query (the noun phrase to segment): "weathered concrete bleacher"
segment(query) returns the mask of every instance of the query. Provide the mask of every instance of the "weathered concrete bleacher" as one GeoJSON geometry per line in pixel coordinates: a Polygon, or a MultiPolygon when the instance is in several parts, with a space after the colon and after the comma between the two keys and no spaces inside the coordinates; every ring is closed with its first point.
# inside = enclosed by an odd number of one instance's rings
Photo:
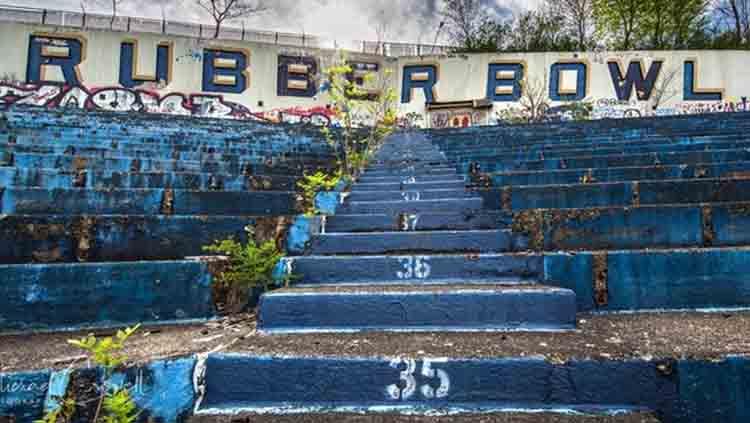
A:
{"type": "MultiPolygon", "coordinates": [[[[279,267],[296,276],[291,286],[262,295],[256,321],[221,332],[206,324],[171,328],[135,339],[131,352],[140,364],[121,377],[146,383],[137,399],[146,417],[167,421],[378,421],[743,422],[750,419],[750,313],[750,260],[745,155],[749,143],[746,113],[398,133],[389,140],[349,192],[334,195],[335,213],[320,217],[297,216],[289,233],[289,253],[279,267]]],[[[204,263],[179,261],[208,239],[231,234],[241,236],[250,218],[261,229],[276,215],[289,215],[292,194],[269,186],[270,193],[247,184],[247,165],[269,165],[273,171],[285,166],[243,150],[241,133],[258,146],[268,137],[278,160],[290,164],[288,173],[259,173],[275,181],[299,178],[299,164],[315,166],[331,159],[327,148],[299,130],[227,123],[217,135],[215,123],[199,121],[166,139],[194,151],[183,157],[199,184],[184,190],[182,176],[148,179],[165,186],[134,187],[120,184],[96,190],[110,178],[105,172],[92,186],[90,180],[112,157],[90,162],[39,158],[69,154],[56,144],[22,143],[23,136],[48,130],[27,123],[28,110],[9,115],[7,164],[56,165],[37,176],[9,176],[10,180],[64,182],[56,174],[69,172],[75,187],[60,184],[58,198],[16,193],[47,188],[32,184],[9,184],[9,210],[31,210],[7,216],[0,245],[5,274],[1,326],[18,331],[38,325],[50,329],[96,323],[111,326],[132,321],[159,322],[209,317],[211,278],[204,263]],[[206,168],[223,150],[202,154],[202,143],[234,149],[225,163],[206,168]],[[123,217],[88,213],[129,206],[140,214],[123,217]],[[54,215],[34,213],[38,203],[53,203],[54,215]],[[55,315],[67,305],[80,308],[73,314],[55,315]],[[103,193],[89,194],[69,200],[74,190],[103,193]],[[264,195],[289,196],[277,204],[264,195]],[[232,182],[223,189],[213,185],[216,179],[232,182]],[[40,264],[84,260],[86,264],[40,264]]],[[[8,379],[16,381],[56,381],[47,392],[17,394],[15,400],[37,400],[37,407],[0,408],[0,415],[15,415],[23,423],[40,415],[51,391],[64,390],[74,376],[55,366],[27,365],[19,354],[7,351],[8,379]]],[[[121,129],[101,115],[51,116],[39,112],[57,127],[91,121],[98,131],[145,149],[154,133],[170,132],[168,121],[157,130],[121,129]]],[[[61,334],[30,336],[41,363],[71,352],[56,345],[61,334]]],[[[148,166],[165,166],[166,174],[177,174],[176,144],[163,155],[152,154],[148,166]]],[[[117,173],[132,169],[110,150],[117,173]]],[[[22,336],[5,336],[6,345],[19,346],[22,336]]]]}
{"type": "Polygon", "coordinates": [[[143,323],[187,322],[216,316],[211,291],[211,277],[204,263],[184,261],[187,257],[202,255],[202,246],[230,237],[245,241],[247,225],[265,233],[276,228],[279,217],[288,219],[296,213],[295,183],[305,171],[331,165],[332,153],[315,129],[303,130],[259,124],[181,118],[21,109],[5,112],[5,128],[0,136],[2,186],[0,234],[0,271],[3,275],[0,330],[50,330],[143,323]]]}

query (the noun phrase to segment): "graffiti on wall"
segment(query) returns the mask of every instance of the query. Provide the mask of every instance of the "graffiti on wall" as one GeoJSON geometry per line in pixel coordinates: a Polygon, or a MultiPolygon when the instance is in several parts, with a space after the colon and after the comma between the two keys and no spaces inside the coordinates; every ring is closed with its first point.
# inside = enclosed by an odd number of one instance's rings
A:
{"type": "Polygon", "coordinates": [[[7,108],[15,105],[54,108],[58,107],[105,111],[163,114],[217,118],[226,118],[261,121],[274,123],[307,124],[322,126],[338,126],[335,115],[329,106],[318,106],[310,108],[298,107],[268,111],[253,112],[243,105],[225,100],[221,95],[171,93],[162,96],[155,92],[147,89],[129,89],[118,87],[87,88],[48,84],[28,84],[9,82],[0,82],[0,108],[7,108]]]}
{"type": "Polygon", "coordinates": [[[747,96],[739,99],[731,99],[723,101],[703,102],[679,102],[669,107],[660,107],[654,108],[651,103],[634,100],[619,100],[615,98],[607,98],[599,99],[593,102],[592,119],[612,119],[633,118],[653,116],[691,115],[709,113],[731,113],[750,112],[750,103],[747,96]]]}
{"type": "Polygon", "coordinates": [[[469,127],[473,126],[488,125],[488,112],[483,110],[479,111],[467,110],[456,110],[452,111],[436,111],[430,112],[430,128],[436,129],[469,127]]]}

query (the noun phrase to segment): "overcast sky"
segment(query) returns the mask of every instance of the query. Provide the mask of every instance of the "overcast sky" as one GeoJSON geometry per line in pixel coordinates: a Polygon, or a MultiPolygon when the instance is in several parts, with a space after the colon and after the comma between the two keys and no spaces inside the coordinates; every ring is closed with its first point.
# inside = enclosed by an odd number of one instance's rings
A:
{"type": "MultiPolygon", "coordinates": [[[[247,21],[248,28],[289,32],[303,32],[338,40],[376,40],[374,21],[379,17],[384,17],[391,23],[387,39],[399,41],[430,43],[434,40],[440,19],[441,0],[266,0],[271,9],[262,15],[247,21]]],[[[195,0],[123,0],[117,14],[160,18],[162,3],[168,19],[210,23],[207,14],[193,4],[195,0]]],[[[42,8],[80,10],[80,0],[0,0],[4,4],[42,8]]],[[[535,6],[539,0],[482,0],[496,15],[506,15],[535,6]]],[[[85,0],[87,11],[107,13],[111,11],[111,0],[85,0]]]]}

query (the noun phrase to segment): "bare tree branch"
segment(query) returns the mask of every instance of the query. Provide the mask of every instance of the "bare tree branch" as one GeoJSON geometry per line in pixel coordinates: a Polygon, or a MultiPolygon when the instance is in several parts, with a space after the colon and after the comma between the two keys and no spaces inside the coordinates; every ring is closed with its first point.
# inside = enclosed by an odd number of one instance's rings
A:
{"type": "Polygon", "coordinates": [[[213,38],[218,38],[222,25],[225,21],[248,17],[265,11],[268,9],[263,0],[195,0],[196,4],[207,12],[215,22],[215,30],[213,38]]]}

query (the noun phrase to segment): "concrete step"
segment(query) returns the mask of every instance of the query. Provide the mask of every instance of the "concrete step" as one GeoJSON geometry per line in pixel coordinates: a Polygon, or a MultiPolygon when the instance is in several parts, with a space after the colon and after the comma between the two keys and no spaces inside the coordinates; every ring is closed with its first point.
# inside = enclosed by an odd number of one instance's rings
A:
{"type": "Polygon", "coordinates": [[[503,285],[480,285],[469,288],[459,285],[417,287],[405,285],[382,287],[328,287],[283,289],[261,296],[258,319],[258,329],[266,333],[388,331],[413,332],[478,331],[558,331],[576,329],[576,295],[570,290],[539,286],[511,287],[503,285]]]}
{"type": "Polygon", "coordinates": [[[302,414],[263,414],[241,413],[234,415],[213,415],[206,413],[191,417],[189,423],[236,423],[240,421],[244,422],[265,423],[269,422],[278,423],[398,423],[534,423],[542,422],[547,423],[657,423],[661,422],[655,414],[650,412],[633,410],[601,410],[598,414],[594,412],[576,412],[572,410],[524,410],[510,409],[506,411],[482,411],[474,413],[468,412],[461,413],[455,412],[448,412],[444,415],[431,412],[421,415],[412,413],[400,414],[375,411],[365,412],[359,414],[335,413],[326,412],[302,414]]]}
{"type": "Polygon", "coordinates": [[[452,150],[445,153],[452,163],[464,160],[504,157],[516,160],[531,160],[554,159],[573,157],[643,154],[649,153],[722,150],[731,149],[742,149],[750,147],[750,141],[745,134],[737,134],[728,136],[715,137],[666,139],[653,139],[638,141],[616,141],[604,143],[594,142],[583,142],[579,144],[573,144],[559,145],[554,142],[550,144],[519,148],[489,147],[460,150],[452,150]]]}
{"type": "Polygon", "coordinates": [[[466,183],[466,176],[456,174],[454,175],[422,175],[400,176],[390,176],[368,177],[361,176],[355,185],[355,187],[360,185],[367,186],[374,184],[402,184],[406,185],[427,183],[450,182],[461,182],[466,183]]]}
{"type": "Polygon", "coordinates": [[[280,218],[255,218],[244,216],[197,216],[89,215],[36,215],[32,216],[6,215],[0,221],[0,264],[78,262],[110,262],[152,260],[178,260],[191,256],[199,256],[205,253],[201,248],[218,240],[232,238],[240,242],[247,242],[246,227],[251,226],[261,229],[265,226],[275,227],[280,218]]]}
{"type": "Polygon", "coordinates": [[[551,210],[530,211],[516,215],[514,228],[529,237],[533,249],[538,250],[542,248],[546,251],[600,250],[656,249],[700,247],[725,247],[750,245],[750,203],[737,203],[724,205],[666,205],[593,209],[551,210]]]}
{"type": "Polygon", "coordinates": [[[483,202],[482,198],[448,198],[450,199],[407,201],[348,201],[337,213],[348,214],[411,214],[434,213],[466,212],[479,210],[483,208],[483,202]]]}
{"type": "Polygon", "coordinates": [[[402,168],[397,168],[386,170],[366,170],[359,179],[364,180],[375,177],[399,176],[403,177],[416,176],[452,176],[458,173],[455,168],[451,166],[429,167],[406,166],[402,168]]]}
{"type": "Polygon", "coordinates": [[[247,215],[251,216],[282,215],[291,215],[295,213],[295,192],[249,192],[162,190],[158,189],[134,190],[47,189],[8,187],[2,191],[2,214],[82,215],[113,214],[127,215],[131,214],[148,215],[227,215],[232,216],[247,215]]]}
{"type": "MultiPolygon", "coordinates": [[[[470,413],[504,410],[568,410],[573,412],[613,414],[647,410],[657,410],[672,418],[680,413],[675,403],[680,400],[693,400],[692,390],[680,391],[681,383],[668,372],[658,371],[665,363],[639,360],[619,361],[577,360],[565,363],[554,363],[541,358],[512,357],[483,359],[418,357],[386,358],[310,357],[294,356],[274,357],[245,354],[218,354],[209,356],[205,363],[205,394],[197,409],[197,415],[253,413],[269,414],[298,413],[373,412],[398,412],[411,414],[470,413]]],[[[686,366],[680,366],[686,376],[691,374],[686,366]]]]}
{"type": "MultiPolygon", "coordinates": [[[[583,416],[605,416],[615,420],[590,420],[620,422],[616,417],[649,409],[667,422],[746,422],[744,393],[750,373],[750,364],[745,352],[750,330],[750,316],[746,311],[718,313],[663,313],[600,315],[579,315],[577,331],[542,333],[515,332],[431,333],[400,333],[298,334],[286,336],[267,336],[255,330],[255,322],[239,316],[205,324],[140,330],[127,342],[123,352],[134,366],[117,379],[142,387],[134,393],[140,411],[164,422],[188,418],[198,404],[199,418],[224,422],[317,422],[322,421],[371,422],[540,422],[536,418],[563,413],[569,417],[559,422],[588,422],[583,416]],[[387,387],[395,385],[405,389],[413,376],[413,394],[404,400],[390,396],[387,387]],[[427,385],[436,392],[443,384],[446,375],[451,386],[432,398],[423,396],[422,386],[427,385]],[[211,376],[220,356],[222,373],[211,376]],[[220,386],[221,392],[209,390],[209,386],[220,386]],[[431,371],[422,372],[427,360],[431,371]]],[[[78,339],[92,332],[97,336],[112,336],[112,330],[7,336],[0,338],[4,387],[53,384],[52,394],[66,391],[80,376],[93,372],[66,339],[78,339]]],[[[0,394],[0,414],[16,416],[16,421],[28,423],[42,417],[47,388],[0,394]]]]}
{"type": "Polygon", "coordinates": [[[429,255],[371,256],[314,256],[290,257],[283,260],[288,273],[299,277],[295,284],[300,286],[317,285],[401,285],[405,284],[424,285],[445,285],[462,284],[473,285],[487,283],[527,284],[537,280],[543,272],[543,260],[541,256],[517,254],[466,254],[462,255],[429,255]]]}
{"type": "Polygon", "coordinates": [[[688,164],[664,166],[619,167],[592,169],[581,169],[550,171],[539,171],[496,173],[491,175],[494,186],[514,186],[576,184],[586,181],[593,183],[600,183],[630,181],[645,181],[669,179],[731,178],[740,178],[750,176],[750,162],[727,162],[715,164],[688,164]]]}
{"type": "Polygon", "coordinates": [[[476,193],[472,191],[467,191],[465,187],[457,189],[420,189],[415,184],[405,185],[403,190],[383,191],[352,191],[347,198],[348,201],[357,202],[392,201],[413,201],[428,200],[451,199],[468,198],[477,197],[476,193]]]}
{"type": "MultiPolygon", "coordinates": [[[[736,150],[720,150],[704,152],[664,153],[659,153],[635,155],[622,155],[594,157],[582,157],[531,161],[491,160],[473,160],[472,162],[479,164],[484,172],[504,172],[528,170],[549,170],[580,169],[664,165],[677,165],[701,163],[709,163],[714,164],[741,161],[750,161],[750,149],[738,149],[736,150]]],[[[462,172],[468,172],[470,164],[466,163],[460,166],[462,172]]]]}
{"type": "Polygon", "coordinates": [[[586,208],[595,207],[613,207],[668,204],[688,204],[750,202],[750,179],[695,179],[693,180],[678,180],[567,185],[547,186],[531,186],[514,188],[505,195],[490,191],[483,193],[485,207],[501,206],[502,201],[511,205],[513,210],[586,208]]]}
{"type": "MultiPolygon", "coordinates": [[[[12,158],[5,161],[6,165],[22,168],[37,168],[58,169],[70,171],[75,171],[83,169],[94,170],[103,170],[113,172],[181,172],[204,173],[218,173],[237,174],[242,172],[244,163],[217,161],[208,162],[196,161],[168,160],[145,158],[115,157],[105,158],[63,155],[51,155],[25,154],[14,154],[12,158]]],[[[258,160],[249,164],[262,162],[258,160]]]]}
{"type": "Polygon", "coordinates": [[[0,286],[0,332],[62,330],[68,330],[93,327],[114,327],[139,323],[147,324],[188,323],[213,317],[215,313],[212,297],[212,280],[206,264],[192,261],[174,261],[170,262],[147,262],[125,263],[6,265],[0,266],[3,282],[0,286]]]}
{"type": "Polygon", "coordinates": [[[528,249],[528,240],[523,236],[512,234],[510,230],[479,230],[477,231],[442,231],[355,233],[328,233],[315,236],[311,241],[309,252],[314,255],[373,255],[380,254],[413,253],[429,254],[434,253],[492,253],[518,251],[524,251],[528,249]]]}
{"type": "Polygon", "coordinates": [[[69,171],[57,169],[40,169],[32,168],[0,167],[0,187],[31,187],[51,189],[60,188],[119,189],[151,189],[166,188],[188,190],[207,191],[211,190],[234,191],[270,190],[279,191],[293,191],[297,189],[297,181],[302,177],[295,175],[235,175],[214,173],[156,172],[114,172],[85,170],[81,171],[69,171]]]}
{"type": "Polygon", "coordinates": [[[401,182],[393,183],[367,183],[359,182],[354,185],[351,190],[352,193],[379,191],[396,191],[413,190],[417,191],[432,190],[460,190],[465,189],[467,184],[464,180],[429,178],[430,182],[405,183],[401,182]]]}
{"type": "Polygon", "coordinates": [[[483,211],[479,212],[429,213],[398,216],[383,214],[348,215],[338,214],[326,217],[325,233],[391,232],[400,231],[431,231],[454,230],[480,230],[503,229],[510,227],[513,221],[512,215],[504,212],[483,211]]]}

